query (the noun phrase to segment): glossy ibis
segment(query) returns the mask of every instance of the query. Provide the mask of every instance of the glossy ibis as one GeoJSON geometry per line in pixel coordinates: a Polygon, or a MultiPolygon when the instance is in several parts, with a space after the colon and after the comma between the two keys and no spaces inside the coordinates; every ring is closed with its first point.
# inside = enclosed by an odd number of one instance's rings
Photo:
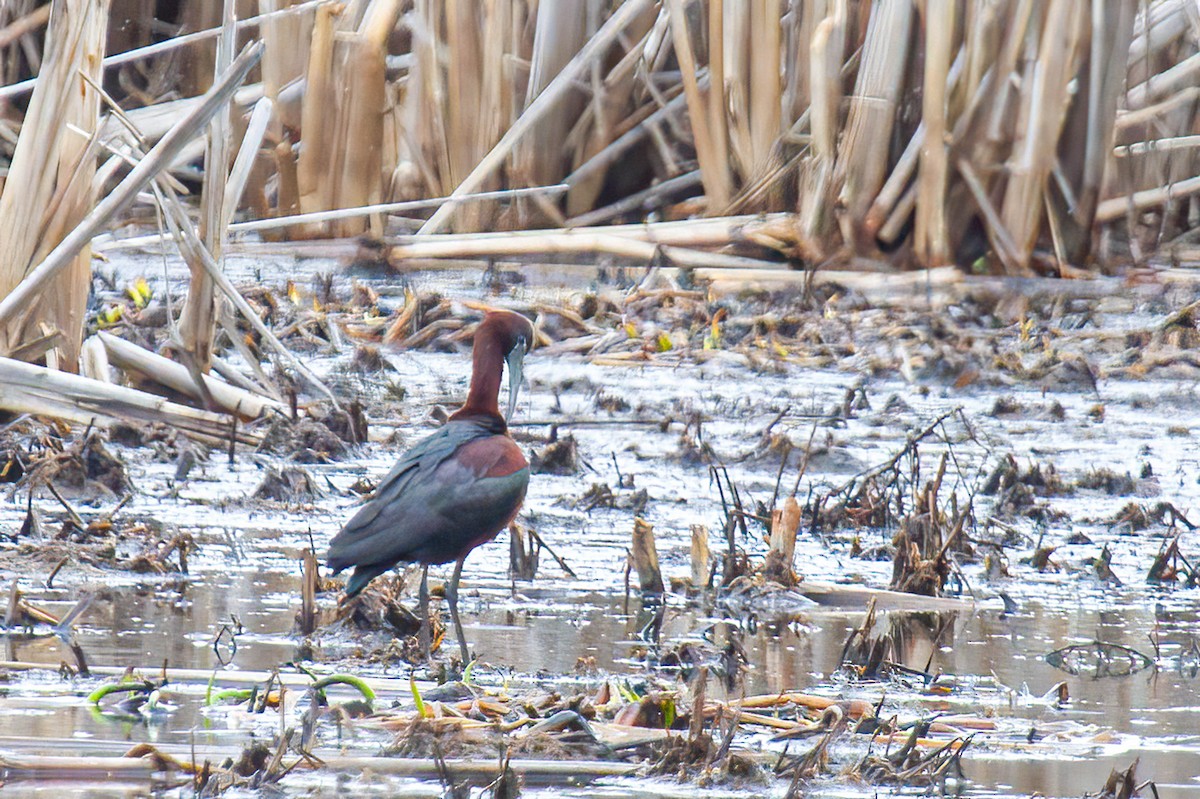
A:
{"type": "Polygon", "coordinates": [[[489,311],[476,331],[473,349],[473,370],[467,402],[437,431],[406,451],[379,485],[372,499],[362,506],[330,543],[326,562],[334,572],[355,567],[346,587],[346,597],[356,596],[374,578],[402,562],[415,562],[424,566],[421,584],[422,639],[428,655],[428,566],[456,561],[446,595],[465,665],[470,658],[457,607],[458,586],[464,559],[476,547],[491,540],[514,519],[523,501],[529,480],[529,466],[521,450],[508,435],[506,417],[499,413],[498,396],[505,363],[509,372],[508,418],[514,413],[521,381],[523,358],[533,342],[533,325],[522,315],[507,311],[489,311]]]}

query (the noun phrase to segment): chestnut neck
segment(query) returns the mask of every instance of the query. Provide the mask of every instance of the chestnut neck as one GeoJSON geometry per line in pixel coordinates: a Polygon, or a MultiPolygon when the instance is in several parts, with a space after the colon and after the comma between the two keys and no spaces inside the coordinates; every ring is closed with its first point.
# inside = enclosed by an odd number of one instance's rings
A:
{"type": "Polygon", "coordinates": [[[504,365],[504,355],[498,335],[499,331],[495,327],[484,325],[478,331],[473,348],[473,363],[470,387],[466,403],[450,417],[451,420],[477,416],[489,416],[504,422],[499,410],[498,399],[504,365]]]}

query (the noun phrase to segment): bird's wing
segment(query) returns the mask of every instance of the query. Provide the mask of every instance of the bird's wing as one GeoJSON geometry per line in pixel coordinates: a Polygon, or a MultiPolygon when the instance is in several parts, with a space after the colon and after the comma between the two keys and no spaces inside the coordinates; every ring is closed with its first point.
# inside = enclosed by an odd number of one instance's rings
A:
{"type": "Polygon", "coordinates": [[[485,422],[470,419],[450,422],[406,451],[379,484],[373,497],[357,511],[330,543],[327,560],[332,569],[338,570],[362,562],[367,550],[376,548],[373,539],[381,533],[392,532],[398,512],[416,517],[429,510],[427,493],[437,487],[426,485],[436,469],[466,443],[478,438],[493,435],[492,427],[485,422]]]}

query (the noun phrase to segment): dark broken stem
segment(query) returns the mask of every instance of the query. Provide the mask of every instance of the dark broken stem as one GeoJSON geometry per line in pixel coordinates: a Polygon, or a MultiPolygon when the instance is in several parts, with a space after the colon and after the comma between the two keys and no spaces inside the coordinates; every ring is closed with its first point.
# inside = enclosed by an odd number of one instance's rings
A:
{"type": "Polygon", "coordinates": [[[905,445],[891,456],[888,460],[853,476],[840,487],[829,492],[827,496],[832,497],[840,495],[852,496],[854,487],[861,482],[865,483],[889,472],[893,472],[893,478],[888,484],[888,488],[893,487],[899,476],[899,464],[907,456],[916,452],[916,448],[919,442],[931,435],[946,419],[960,413],[961,409],[956,408],[941,415],[917,434],[909,437],[905,445]]]}
{"type": "Polygon", "coordinates": [[[818,428],[818,423],[814,422],[806,445],[803,457],[799,466],[798,473],[791,492],[791,496],[796,496],[799,488],[800,483],[807,471],[809,465],[812,449],[813,442],[818,428]]]}
{"type": "Polygon", "coordinates": [[[693,744],[698,741],[704,729],[704,711],[706,699],[706,689],[708,677],[708,665],[701,665],[697,672],[694,683],[696,687],[691,719],[689,726],[689,741],[693,744]]]}
{"type": "Polygon", "coordinates": [[[305,549],[302,556],[302,601],[300,617],[300,631],[302,635],[310,635],[315,631],[317,615],[316,606],[316,593],[318,580],[317,561],[312,549],[305,549]]]}
{"type": "Polygon", "coordinates": [[[86,524],[65,498],[62,495],[51,480],[47,480],[45,484],[55,498],[64,508],[67,512],[71,522],[74,526],[81,530],[86,529],[86,524]]]}
{"type": "Polygon", "coordinates": [[[775,510],[781,484],[782,476],[786,466],[792,447],[790,441],[787,441],[783,449],[781,458],[775,481],[771,500],[768,507],[770,513],[775,510]]]}
{"type": "Polygon", "coordinates": [[[64,556],[54,567],[44,582],[44,584],[47,589],[53,589],[53,581],[62,568],[64,568],[70,560],[70,556],[64,556]]]}
{"type": "Polygon", "coordinates": [[[115,516],[133,497],[132,493],[126,493],[111,510],[104,514],[103,519],[111,521],[115,516]]]}
{"type": "Polygon", "coordinates": [[[78,674],[83,677],[90,677],[90,672],[86,658],[83,649],[73,635],[70,640],[69,647],[75,660],[78,674]]]}
{"type": "Polygon", "coordinates": [[[529,528],[529,533],[541,548],[545,549],[563,570],[567,575],[574,579],[578,579],[576,573],[567,565],[566,561],[555,552],[534,529],[529,528]]]}
{"type": "Polygon", "coordinates": [[[237,428],[238,420],[236,415],[231,417],[229,442],[227,451],[228,455],[228,465],[232,468],[235,464],[235,451],[237,436],[237,428]]]}
{"type": "Polygon", "coordinates": [[[747,514],[743,506],[737,486],[733,484],[726,468],[722,464],[721,469],[729,486],[730,490],[737,513],[736,517],[744,538],[749,538],[749,532],[745,518],[747,514]]]}
{"type": "Polygon", "coordinates": [[[624,594],[623,615],[629,616],[629,603],[631,591],[632,553],[627,548],[626,553],[626,558],[623,578],[624,590],[624,594]]]}

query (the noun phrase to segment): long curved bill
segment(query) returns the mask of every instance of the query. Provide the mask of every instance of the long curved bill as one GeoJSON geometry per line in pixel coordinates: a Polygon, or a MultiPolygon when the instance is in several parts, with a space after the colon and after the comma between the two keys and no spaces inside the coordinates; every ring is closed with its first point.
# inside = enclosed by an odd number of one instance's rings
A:
{"type": "Polygon", "coordinates": [[[524,350],[524,346],[516,346],[508,355],[506,359],[509,378],[508,402],[506,420],[512,419],[517,406],[519,391],[522,381],[524,350]]]}

